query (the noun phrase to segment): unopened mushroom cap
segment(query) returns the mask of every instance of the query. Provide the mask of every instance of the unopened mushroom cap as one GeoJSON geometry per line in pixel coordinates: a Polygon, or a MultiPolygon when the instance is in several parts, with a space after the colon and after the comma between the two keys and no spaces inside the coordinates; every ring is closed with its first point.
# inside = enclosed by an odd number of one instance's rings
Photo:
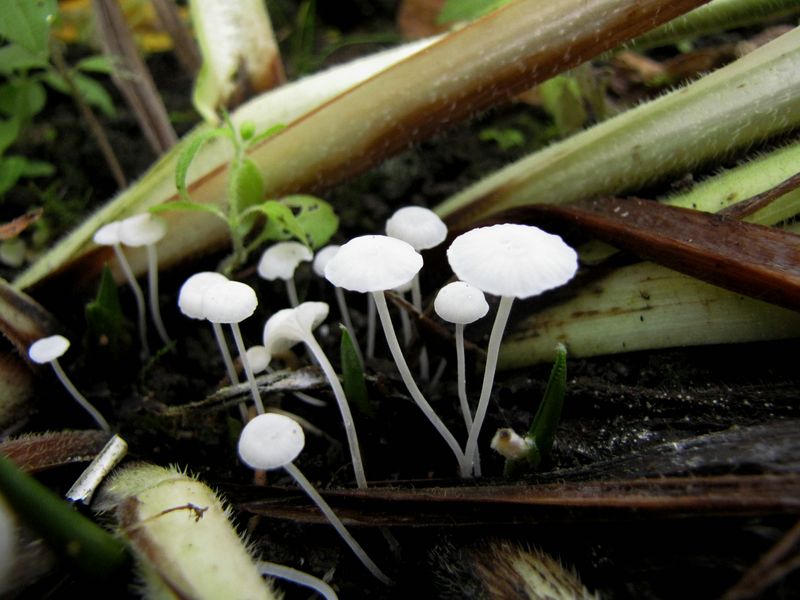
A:
{"type": "Polygon", "coordinates": [[[386,223],[386,232],[388,236],[402,240],[408,243],[417,251],[432,248],[443,242],[447,236],[447,227],[440,217],[429,209],[416,206],[411,206],[398,209],[386,223]]]}
{"type": "Polygon", "coordinates": [[[328,263],[325,269],[325,276],[334,285],[348,290],[362,292],[372,292],[390,290],[407,283],[422,269],[423,259],[408,243],[392,237],[376,235],[368,235],[355,238],[343,245],[338,252],[328,263]]]}
{"type": "Polygon", "coordinates": [[[434,301],[434,309],[438,316],[447,322],[464,325],[469,324],[485,316],[489,310],[489,306],[485,299],[484,293],[479,289],[465,282],[457,281],[449,284],[440,289],[434,301]]]}
{"type": "Polygon", "coordinates": [[[280,310],[271,316],[265,325],[263,335],[263,343],[270,355],[279,354],[303,340],[304,336],[309,334],[324,321],[329,312],[329,304],[322,302],[304,302],[294,308],[289,308],[280,310]]]}
{"type": "Polygon", "coordinates": [[[238,445],[239,456],[245,464],[251,468],[261,470],[269,470],[282,467],[291,462],[297,457],[304,447],[304,432],[298,423],[287,416],[271,413],[265,413],[257,416],[247,423],[241,433],[238,445]]]}
{"type": "Polygon", "coordinates": [[[93,237],[94,242],[99,245],[104,245],[108,246],[120,243],[120,229],[121,223],[118,221],[114,221],[99,228],[95,233],[93,237]]]}
{"type": "Polygon", "coordinates": [[[203,297],[206,291],[210,286],[227,281],[226,277],[219,272],[200,272],[189,277],[180,288],[178,299],[178,306],[182,313],[187,316],[194,319],[204,319],[205,315],[203,312],[203,297]]]}
{"type": "Polygon", "coordinates": [[[340,248],[340,245],[328,245],[318,251],[315,256],[312,264],[312,268],[315,274],[320,277],[324,277],[324,270],[331,258],[337,254],[340,248]]]}
{"type": "Polygon", "coordinates": [[[458,278],[488,293],[500,296],[527,298],[562,285],[571,279],[575,273],[578,265],[576,252],[558,236],[547,233],[536,227],[516,224],[502,224],[474,229],[456,238],[447,251],[448,260],[452,269],[458,278]]]}
{"type": "Polygon", "coordinates": [[[277,279],[287,280],[292,278],[297,267],[302,262],[312,261],[313,254],[307,246],[295,241],[286,241],[277,243],[266,249],[258,264],[257,270],[260,277],[270,281],[277,279]]]}
{"type": "Polygon", "coordinates": [[[155,244],[163,238],[167,230],[166,221],[149,213],[141,213],[128,218],[120,222],[120,239],[123,244],[133,247],[144,246],[155,244]]]}
{"type": "Polygon", "coordinates": [[[55,335],[39,339],[30,346],[28,352],[30,359],[39,364],[43,364],[48,363],[64,354],[70,346],[69,340],[61,335],[55,335]]]}
{"type": "Polygon", "coordinates": [[[212,322],[219,323],[239,323],[253,314],[258,304],[257,297],[253,288],[246,284],[236,281],[225,281],[210,286],[203,295],[201,311],[205,318],[212,322]]]}
{"type": "Polygon", "coordinates": [[[246,357],[251,369],[254,374],[260,373],[266,369],[271,361],[271,355],[268,349],[262,345],[256,345],[246,349],[246,357]]]}

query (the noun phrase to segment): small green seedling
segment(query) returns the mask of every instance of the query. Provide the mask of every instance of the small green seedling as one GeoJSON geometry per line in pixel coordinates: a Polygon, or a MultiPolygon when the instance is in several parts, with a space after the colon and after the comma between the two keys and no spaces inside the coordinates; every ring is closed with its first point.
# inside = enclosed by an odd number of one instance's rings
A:
{"type": "Polygon", "coordinates": [[[86,334],[91,347],[102,347],[104,355],[108,356],[111,361],[118,359],[123,349],[129,345],[131,340],[127,327],[127,323],[121,309],[118,290],[117,286],[108,265],[105,265],[101,276],[97,294],[85,307],[85,313],[87,324],[87,330],[86,334]]]}
{"type": "Polygon", "coordinates": [[[504,473],[507,477],[515,477],[526,471],[536,470],[544,459],[549,456],[555,436],[555,431],[560,420],[566,388],[566,366],[567,350],[563,344],[557,344],[556,349],[556,357],[541,404],[526,435],[522,437],[511,429],[507,428],[498,430],[492,441],[492,448],[506,457],[504,473]]]}
{"type": "Polygon", "coordinates": [[[257,166],[247,155],[247,150],[283,129],[281,124],[257,134],[252,123],[245,122],[238,129],[226,113],[222,125],[205,131],[194,137],[177,159],[175,181],[180,200],[152,207],[150,212],[163,212],[173,210],[184,210],[206,212],[214,215],[226,223],[231,235],[232,253],[222,266],[226,275],[246,262],[249,254],[268,241],[295,239],[313,249],[323,246],[338,228],[338,219],[330,205],[322,200],[309,195],[291,195],[278,200],[272,199],[264,200],[265,186],[263,177],[257,166]],[[228,200],[225,211],[217,206],[193,201],[189,193],[187,176],[191,165],[203,145],[217,138],[227,139],[233,145],[234,153],[230,163],[227,194],[228,200]]]}
{"type": "Polygon", "coordinates": [[[375,416],[375,406],[369,401],[364,374],[364,366],[359,356],[350,333],[344,325],[340,324],[341,337],[340,348],[340,357],[345,394],[349,401],[363,414],[369,417],[375,416]]]}

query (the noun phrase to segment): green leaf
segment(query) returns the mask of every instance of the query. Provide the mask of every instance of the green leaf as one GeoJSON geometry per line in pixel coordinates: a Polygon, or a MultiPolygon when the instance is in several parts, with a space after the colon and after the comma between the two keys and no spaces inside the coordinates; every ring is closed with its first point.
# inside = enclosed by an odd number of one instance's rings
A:
{"type": "Polygon", "coordinates": [[[492,128],[483,129],[479,134],[480,141],[491,141],[496,143],[501,149],[505,151],[515,147],[525,144],[525,136],[520,130],[513,128],[492,128]]]}
{"type": "Polygon", "coordinates": [[[42,110],[46,101],[46,92],[44,88],[38,81],[30,79],[22,79],[0,85],[0,113],[10,116],[18,117],[23,122],[30,119],[42,110]]]}
{"type": "Polygon", "coordinates": [[[185,211],[204,212],[212,214],[218,217],[227,223],[227,216],[217,206],[189,201],[175,201],[153,206],[148,209],[150,212],[155,214],[163,212],[174,211],[185,211]]]}
{"type": "Polygon", "coordinates": [[[242,216],[245,217],[248,213],[257,212],[264,215],[267,219],[263,229],[259,236],[260,242],[271,240],[280,241],[295,238],[302,243],[307,243],[305,231],[301,226],[290,208],[279,201],[273,200],[269,200],[261,204],[250,207],[242,216]]]}
{"type": "Polygon", "coordinates": [[[570,75],[559,75],[548,80],[539,86],[539,91],[543,107],[553,118],[560,137],[565,137],[580,130],[588,119],[588,114],[584,105],[579,82],[570,75]]]}
{"type": "Polygon", "coordinates": [[[82,59],[77,63],[75,65],[75,69],[81,71],[105,74],[109,74],[113,73],[116,67],[115,61],[113,57],[100,55],[96,55],[82,59]]]}
{"type": "Polygon", "coordinates": [[[188,170],[195,157],[205,143],[215,138],[222,137],[230,137],[230,133],[227,129],[219,128],[215,128],[201,131],[193,135],[177,158],[175,170],[175,183],[181,199],[185,201],[190,201],[186,182],[188,170]]]}
{"type": "Polygon", "coordinates": [[[7,75],[16,74],[37,68],[44,68],[48,65],[47,60],[31,52],[18,44],[8,44],[0,48],[0,74],[7,75]]]}
{"type": "Polygon", "coordinates": [[[444,24],[459,21],[466,21],[478,18],[510,2],[512,0],[446,0],[437,18],[437,24],[444,24]]]}
{"type": "Polygon", "coordinates": [[[40,177],[44,177],[53,175],[55,171],[54,165],[45,161],[26,159],[26,162],[23,168],[22,176],[27,178],[40,177]]]}
{"type": "Polygon", "coordinates": [[[372,417],[376,414],[375,406],[369,401],[364,374],[364,368],[356,350],[350,334],[345,326],[340,324],[341,339],[340,344],[340,357],[345,395],[349,402],[365,415],[372,417]]]}
{"type": "Polygon", "coordinates": [[[0,122],[0,156],[4,153],[6,149],[16,141],[18,137],[20,128],[19,125],[19,119],[15,118],[2,120],[0,122]]]}
{"type": "Polygon", "coordinates": [[[116,110],[113,101],[103,85],[94,79],[86,75],[79,73],[74,73],[73,78],[74,82],[86,102],[100,110],[105,115],[109,117],[115,116],[116,110]]]}
{"type": "Polygon", "coordinates": [[[556,428],[560,420],[566,388],[566,375],[567,367],[566,363],[567,353],[566,347],[559,343],[556,347],[556,357],[543,398],[526,437],[533,440],[538,451],[542,457],[547,456],[552,448],[556,428]]]}
{"type": "Polygon", "coordinates": [[[102,347],[113,361],[118,358],[123,347],[127,345],[125,319],[122,312],[119,299],[118,289],[107,263],[103,269],[96,297],[86,305],[85,312],[87,324],[87,335],[91,345],[102,347]]]}
{"type": "MultiPolygon", "coordinates": [[[[290,208],[300,229],[304,232],[302,237],[294,236],[306,243],[313,249],[317,249],[325,245],[331,238],[338,228],[339,220],[330,204],[318,198],[308,195],[291,195],[280,199],[281,204],[290,208]]],[[[288,239],[290,235],[283,238],[273,238],[276,239],[288,239]]]]}
{"type": "Polygon", "coordinates": [[[30,52],[42,58],[47,58],[49,54],[48,37],[49,39],[50,24],[57,10],[57,0],[0,0],[0,36],[23,47],[30,52]]]}
{"type": "Polygon", "coordinates": [[[16,467],[13,462],[4,456],[0,456],[0,492],[23,521],[41,536],[53,550],[85,573],[98,577],[109,577],[128,565],[128,557],[124,543],[81,514],[46,487],[16,467]]]}
{"type": "Polygon", "coordinates": [[[273,136],[281,131],[287,127],[283,124],[277,124],[268,128],[264,131],[253,136],[247,140],[247,146],[251,147],[256,145],[262,141],[269,138],[273,136]]]}
{"type": "Polygon", "coordinates": [[[263,201],[264,195],[264,181],[259,170],[253,161],[248,158],[244,158],[241,162],[238,167],[232,175],[234,179],[234,190],[235,198],[231,199],[239,212],[246,210],[246,209],[263,201]]]}
{"type": "Polygon", "coordinates": [[[25,169],[26,159],[20,156],[5,156],[0,161],[0,196],[4,194],[10,189],[14,187],[23,174],[25,169]]]}

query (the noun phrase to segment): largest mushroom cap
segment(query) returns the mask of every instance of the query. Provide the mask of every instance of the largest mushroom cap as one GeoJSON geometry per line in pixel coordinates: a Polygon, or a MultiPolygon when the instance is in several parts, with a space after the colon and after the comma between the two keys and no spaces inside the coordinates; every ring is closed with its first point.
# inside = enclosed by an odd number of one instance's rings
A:
{"type": "Polygon", "coordinates": [[[429,209],[416,206],[409,206],[398,209],[386,223],[386,232],[388,236],[402,240],[408,243],[417,251],[432,248],[443,242],[447,236],[447,227],[440,217],[429,209]]]}
{"type": "Polygon", "coordinates": [[[289,417],[273,413],[265,413],[257,416],[247,423],[241,433],[238,446],[239,456],[245,464],[254,469],[267,470],[279,468],[291,462],[297,457],[304,447],[304,433],[299,424],[289,417]]]}
{"type": "Polygon", "coordinates": [[[325,267],[325,277],[335,286],[358,292],[375,292],[393,289],[409,282],[422,269],[423,259],[411,245],[401,240],[382,235],[368,235],[355,238],[344,244],[325,267]]]}
{"type": "Polygon", "coordinates": [[[447,251],[448,261],[458,278],[490,294],[519,298],[528,298],[564,284],[574,276],[578,265],[576,252],[558,236],[547,233],[536,227],[516,224],[502,224],[474,229],[456,238],[447,251]]]}

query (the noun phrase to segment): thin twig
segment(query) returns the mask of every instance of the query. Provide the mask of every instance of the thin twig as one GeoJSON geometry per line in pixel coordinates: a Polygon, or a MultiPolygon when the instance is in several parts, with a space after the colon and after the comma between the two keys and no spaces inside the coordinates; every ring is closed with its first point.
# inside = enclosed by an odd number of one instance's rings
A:
{"type": "Polygon", "coordinates": [[[173,42],[175,55],[188,74],[195,75],[199,68],[201,60],[198,48],[188,29],[180,17],[174,0],[152,0],[152,5],[161,24],[170,36],[173,42]]]}
{"type": "Polygon", "coordinates": [[[775,186],[763,192],[742,201],[729,206],[721,210],[718,214],[723,214],[730,217],[738,219],[742,219],[767,206],[775,200],[790,192],[800,188],[800,172],[781,182],[775,186]]]}

